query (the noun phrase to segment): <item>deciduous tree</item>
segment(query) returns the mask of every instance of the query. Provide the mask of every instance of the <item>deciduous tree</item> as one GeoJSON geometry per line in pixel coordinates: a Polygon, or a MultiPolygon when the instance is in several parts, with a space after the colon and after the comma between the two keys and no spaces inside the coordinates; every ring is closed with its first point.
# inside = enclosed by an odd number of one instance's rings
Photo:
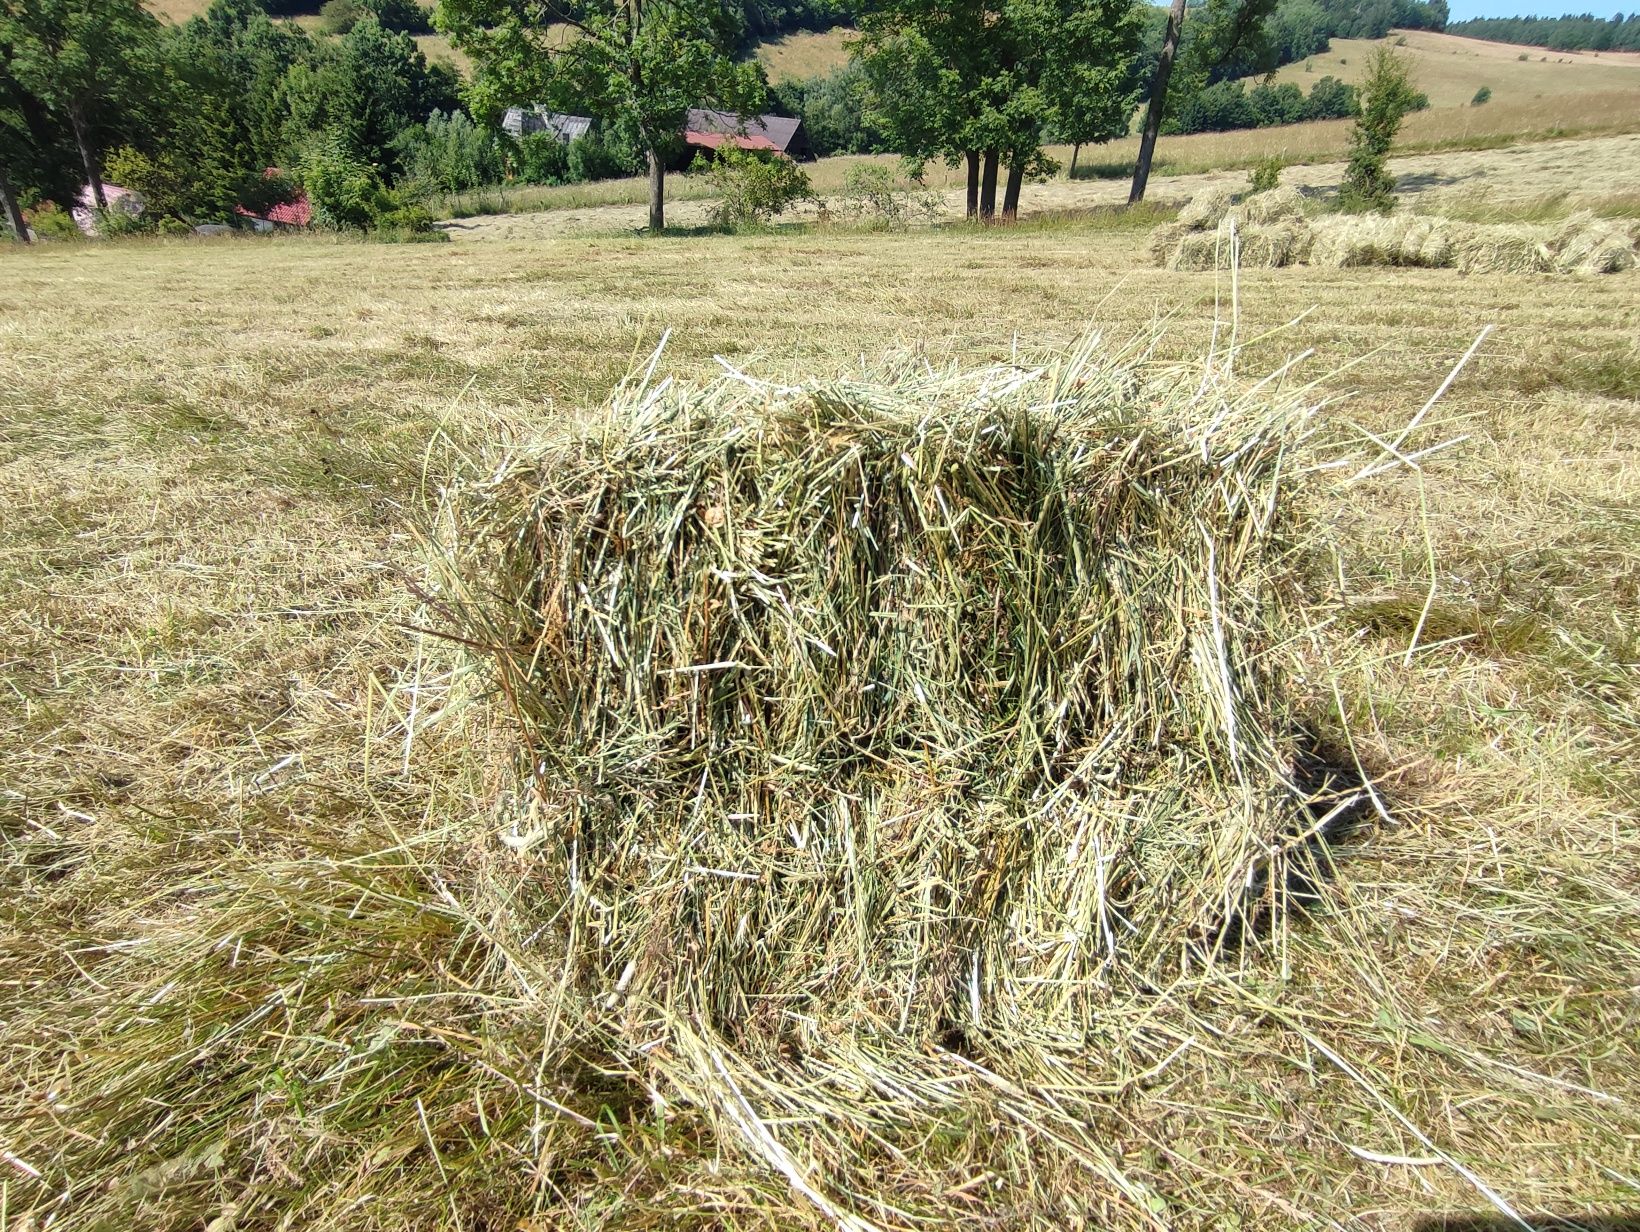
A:
{"type": "Polygon", "coordinates": [[[698,106],[715,106],[745,117],[763,106],[763,78],[754,64],[734,61],[739,12],[718,0],[549,0],[524,6],[511,0],[441,0],[435,20],[478,65],[473,97],[492,110],[511,104],[541,103],[590,115],[604,123],[628,128],[645,152],[649,176],[649,230],[664,230],[665,176],[668,162],[679,148],[688,110],[698,106]]]}
{"type": "Polygon", "coordinates": [[[101,154],[93,133],[97,124],[114,104],[125,105],[153,79],[158,22],[137,0],[0,0],[0,44],[9,47],[9,70],[17,84],[66,121],[73,134],[86,178],[97,206],[106,207],[101,168],[101,154]]]}

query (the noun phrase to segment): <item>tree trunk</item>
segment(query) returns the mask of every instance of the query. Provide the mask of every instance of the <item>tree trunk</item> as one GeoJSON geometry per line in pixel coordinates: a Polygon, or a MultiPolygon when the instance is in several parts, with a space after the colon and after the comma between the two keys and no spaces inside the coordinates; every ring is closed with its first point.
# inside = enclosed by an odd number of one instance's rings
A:
{"type": "Polygon", "coordinates": [[[649,179],[649,205],[648,228],[651,233],[660,234],[664,229],[664,188],[665,166],[661,151],[652,147],[647,152],[649,179]]]}
{"type": "Polygon", "coordinates": [[[16,240],[23,243],[29,243],[28,229],[7,173],[4,167],[0,167],[0,204],[14,231],[16,240]]]}
{"type": "Polygon", "coordinates": [[[1067,176],[1068,179],[1074,180],[1079,158],[1080,147],[1080,143],[1073,144],[1073,153],[1067,176]]]}
{"type": "Polygon", "coordinates": [[[106,210],[107,204],[98,156],[89,140],[81,108],[76,104],[68,108],[68,115],[96,208],[106,210]]]}
{"type": "Polygon", "coordinates": [[[1010,222],[1017,220],[1019,201],[1025,168],[1025,162],[1019,158],[1009,164],[1002,212],[1003,220],[1010,222]]]}
{"type": "Polygon", "coordinates": [[[979,197],[979,152],[971,150],[966,152],[967,175],[966,194],[966,218],[971,221],[977,217],[979,197]]]}
{"type": "Polygon", "coordinates": [[[1185,15],[1185,0],[1173,0],[1165,32],[1164,40],[1150,97],[1129,200],[1130,205],[1143,201],[1157,138],[1162,120],[1167,89],[1185,15]]]}
{"type": "Polygon", "coordinates": [[[999,156],[995,149],[984,151],[983,171],[980,189],[979,216],[982,221],[990,222],[996,213],[996,192],[999,156]]]}

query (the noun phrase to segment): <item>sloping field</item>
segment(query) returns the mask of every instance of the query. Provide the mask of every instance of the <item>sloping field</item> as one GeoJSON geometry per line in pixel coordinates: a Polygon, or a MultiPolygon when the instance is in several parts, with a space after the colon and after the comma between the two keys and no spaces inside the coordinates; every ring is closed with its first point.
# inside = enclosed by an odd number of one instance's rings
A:
{"type": "MultiPolygon", "coordinates": [[[[1148,267],[1142,231],[1058,228],[494,242],[389,249],[316,237],[55,247],[0,254],[0,585],[0,1056],[0,1193],[12,1228],[276,1229],[838,1228],[868,1209],[876,1226],[1009,1228],[1426,1228],[1431,1217],[1586,1216],[1634,1207],[1640,1130],[1640,833],[1636,833],[1640,488],[1640,300],[1633,275],[1588,279],[1370,269],[1243,271],[1234,306],[1227,278],[1148,267]],[[622,1077],[744,1063],[657,1045],[564,1060],[562,956],[533,932],[559,916],[543,889],[574,844],[544,846],[517,811],[501,704],[465,652],[418,630],[449,625],[417,596],[429,579],[420,528],[446,479],[498,480],[495,449],[564,439],[671,329],[655,380],[737,371],[783,380],[858,375],[888,349],[927,365],[1003,363],[1072,340],[1092,322],[1112,348],[1143,339],[1154,366],[1217,352],[1216,377],[1241,390],[1307,354],[1249,400],[1289,395],[1318,408],[1316,445],[1383,457],[1486,324],[1497,326],[1400,450],[1458,444],[1354,483],[1349,470],[1301,476],[1342,555],[1300,587],[1329,619],[1291,651],[1315,667],[1284,682],[1375,776],[1386,813],[1341,846],[1334,882],[1240,958],[1121,993],[1122,1017],[1089,1024],[1076,1119],[1047,1117],[1054,1088],[1012,1093],[987,1063],[1007,1040],[954,1030],[931,1041],[916,1091],[862,1086],[831,1070],[801,1093],[748,1085],[712,1104],[622,1077]],[[906,1100],[949,1109],[932,1130],[900,1138],[876,1128],[906,1100]],[[835,1100],[820,1132],[803,1132],[809,1102],[835,1100]],[[878,1161],[871,1175],[842,1171],[842,1148],[878,1161]]],[[[783,1057],[800,1065],[806,1041],[868,1036],[867,1023],[792,1022],[783,1057]]],[[[576,913],[625,946],[629,920],[577,898],[576,913]]],[[[1207,628],[1221,601],[1181,589],[1179,615],[1207,628]]],[[[950,977],[988,1013],[994,990],[965,968],[950,977]]],[[[694,891],[735,890],[734,869],[700,868],[694,891]]],[[[680,989],[714,988],[712,971],[679,969],[680,989]]],[[[623,894],[644,863],[599,872],[623,894]]],[[[794,837],[769,835],[767,858],[789,859],[794,837]]],[[[887,881],[880,896],[934,891],[887,881]]]]}
{"type": "Polygon", "coordinates": [[[840,27],[824,32],[801,31],[760,43],[756,55],[771,83],[822,75],[845,64],[849,58],[848,42],[855,35],[852,29],[840,27]]]}
{"type": "MultiPolygon", "coordinates": [[[[1396,31],[1383,41],[1396,46],[1410,60],[1417,88],[1428,94],[1433,108],[1468,106],[1481,86],[1492,89],[1492,104],[1521,102],[1570,95],[1640,90],[1640,53],[1555,52],[1425,31],[1396,31]]],[[[1333,39],[1329,52],[1281,67],[1274,80],[1295,83],[1305,90],[1321,76],[1332,75],[1350,84],[1359,84],[1376,40],[1333,39]]]]}

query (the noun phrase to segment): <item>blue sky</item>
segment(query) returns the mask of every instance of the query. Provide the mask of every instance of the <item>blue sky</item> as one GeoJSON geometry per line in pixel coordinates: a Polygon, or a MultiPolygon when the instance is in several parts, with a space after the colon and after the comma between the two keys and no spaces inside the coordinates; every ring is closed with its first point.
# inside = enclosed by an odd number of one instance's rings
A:
{"type": "Polygon", "coordinates": [[[1564,0],[1477,0],[1449,0],[1451,20],[1457,21],[1480,17],[1518,16],[1522,15],[1557,16],[1568,13],[1590,12],[1605,19],[1617,11],[1630,12],[1630,7],[1615,8],[1596,3],[1579,4],[1574,0],[1570,3],[1564,0]]]}

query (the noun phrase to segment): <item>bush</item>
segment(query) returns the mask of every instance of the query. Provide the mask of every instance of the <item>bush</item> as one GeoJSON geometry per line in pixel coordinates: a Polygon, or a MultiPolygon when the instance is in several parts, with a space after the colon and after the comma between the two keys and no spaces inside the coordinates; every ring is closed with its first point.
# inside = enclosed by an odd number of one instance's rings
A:
{"type": "Polygon", "coordinates": [[[611,133],[595,130],[569,144],[567,155],[567,177],[570,182],[582,182],[624,177],[638,173],[642,165],[642,158],[634,145],[611,133]]]}
{"type": "Polygon", "coordinates": [[[719,198],[711,213],[712,221],[722,227],[766,222],[796,203],[814,197],[808,175],[791,158],[724,146],[707,173],[719,198]]]}
{"type": "Polygon", "coordinates": [[[180,237],[187,237],[193,235],[193,229],[187,222],[177,218],[168,216],[160,218],[155,228],[157,233],[162,236],[175,238],[180,237]]]}
{"type": "Polygon", "coordinates": [[[568,149],[553,132],[538,132],[524,135],[515,142],[510,163],[511,178],[529,184],[558,184],[567,182],[569,173],[568,149]]]}
{"type": "Polygon", "coordinates": [[[1412,88],[1409,65],[1405,58],[1385,46],[1373,51],[1362,89],[1362,110],[1350,135],[1350,157],[1340,192],[1339,207],[1348,212],[1376,211],[1387,212],[1394,208],[1394,180],[1387,170],[1387,154],[1405,115],[1415,108],[1420,95],[1412,88]]]}
{"type": "Polygon", "coordinates": [[[366,11],[373,13],[384,29],[412,34],[428,34],[434,31],[430,10],[412,0],[358,0],[366,11]]]}
{"type": "Polygon", "coordinates": [[[1249,191],[1254,194],[1269,191],[1279,186],[1281,174],[1285,164],[1279,157],[1271,157],[1256,162],[1251,171],[1249,191]]]}
{"type": "Polygon", "coordinates": [[[404,172],[403,180],[419,192],[455,193],[502,181],[506,170],[506,153],[501,136],[491,129],[478,127],[464,112],[445,113],[434,111],[422,125],[406,128],[394,139],[394,148],[404,172]]]}
{"type": "Polygon", "coordinates": [[[373,225],[377,212],[377,204],[384,191],[373,169],[352,155],[340,135],[328,132],[315,140],[304,154],[301,163],[301,180],[311,205],[313,222],[318,227],[333,230],[367,230],[373,225]]]}
{"type": "Polygon", "coordinates": [[[70,213],[49,200],[44,200],[32,209],[24,209],[25,224],[38,240],[78,240],[83,238],[83,234],[70,213]]]}
{"type": "Polygon", "coordinates": [[[1471,105],[1476,106],[1484,105],[1490,100],[1492,93],[1489,86],[1483,85],[1472,98],[1471,105]]]}
{"type": "Polygon", "coordinates": [[[1306,101],[1304,119],[1312,120],[1351,118],[1359,112],[1359,100],[1356,88],[1328,74],[1315,82],[1306,101]]]}
{"type": "Polygon", "coordinates": [[[320,10],[319,28],[324,33],[337,36],[343,35],[350,31],[363,15],[365,11],[358,0],[326,0],[320,10]]]}
{"type": "Polygon", "coordinates": [[[885,166],[869,164],[851,168],[845,176],[842,189],[843,212],[846,217],[885,229],[897,229],[907,226],[912,220],[936,218],[944,209],[943,197],[923,184],[919,178],[904,181],[885,166]]]}

